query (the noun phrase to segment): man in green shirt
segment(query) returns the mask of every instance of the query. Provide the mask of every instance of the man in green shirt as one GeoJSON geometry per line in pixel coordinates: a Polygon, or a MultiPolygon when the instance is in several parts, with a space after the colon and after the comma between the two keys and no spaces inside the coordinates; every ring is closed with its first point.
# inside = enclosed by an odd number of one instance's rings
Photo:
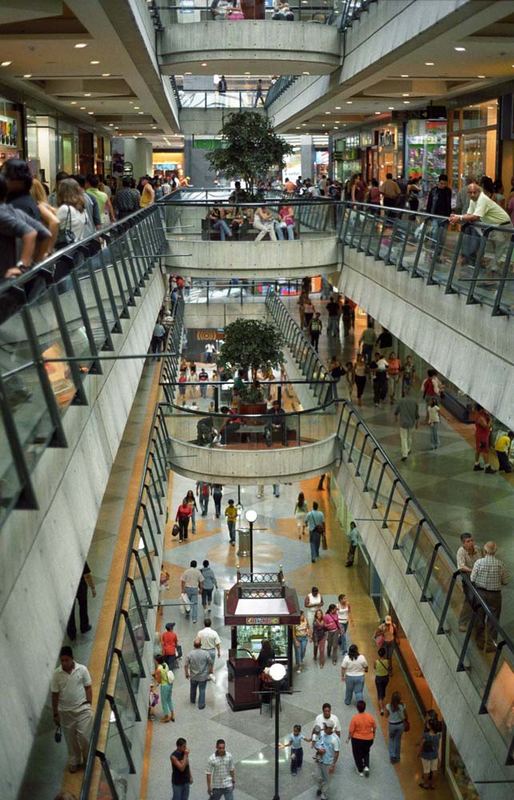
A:
{"type": "Polygon", "coordinates": [[[362,353],[365,361],[368,366],[370,363],[377,338],[375,330],[372,326],[368,326],[364,331],[360,339],[359,345],[362,345],[362,353]]]}

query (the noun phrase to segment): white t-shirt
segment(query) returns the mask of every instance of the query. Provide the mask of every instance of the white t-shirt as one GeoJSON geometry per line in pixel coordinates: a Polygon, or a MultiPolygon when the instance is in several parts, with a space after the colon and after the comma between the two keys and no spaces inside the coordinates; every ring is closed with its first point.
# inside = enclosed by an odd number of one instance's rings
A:
{"type": "Polygon", "coordinates": [[[382,372],[386,371],[388,367],[388,363],[386,359],[382,358],[381,358],[376,362],[377,368],[376,372],[382,372]]]}
{"type": "Polygon", "coordinates": [[[495,201],[490,198],[482,191],[476,200],[470,200],[467,214],[471,214],[480,217],[481,222],[493,225],[502,225],[511,222],[510,218],[506,211],[498,205],[495,201]]]}
{"type": "Polygon", "coordinates": [[[315,725],[319,726],[323,732],[326,723],[329,722],[333,725],[333,732],[341,731],[340,723],[338,718],[335,714],[331,714],[328,719],[324,717],[323,712],[316,717],[315,721],[315,725]]]}
{"type": "Polygon", "coordinates": [[[59,220],[61,230],[70,229],[74,233],[76,242],[84,238],[85,238],[85,230],[88,220],[87,215],[85,211],[79,212],[74,206],[62,204],[57,210],[57,216],[59,220]]]}
{"type": "Polygon", "coordinates": [[[430,424],[439,423],[440,419],[439,408],[436,404],[436,406],[428,406],[428,423],[430,424]]]}
{"type": "Polygon", "coordinates": [[[348,623],[349,615],[350,611],[350,607],[351,606],[347,605],[343,608],[338,602],[337,607],[338,620],[341,625],[341,623],[345,624],[348,623]]]}
{"type": "Polygon", "coordinates": [[[181,578],[186,588],[198,588],[200,583],[203,583],[203,576],[199,569],[194,567],[188,567],[184,572],[181,578]]]}
{"type": "Polygon", "coordinates": [[[315,596],[310,592],[307,596],[309,604],[306,608],[312,609],[316,609],[322,606],[322,597],[320,593],[315,596]]]}
{"type": "Polygon", "coordinates": [[[58,709],[61,711],[71,711],[76,710],[86,703],[86,697],[85,688],[91,686],[92,682],[90,674],[88,670],[85,666],[75,662],[74,667],[70,673],[65,672],[60,665],[54,672],[51,683],[51,691],[59,694],[58,709]]]}
{"type": "Polygon", "coordinates": [[[212,650],[219,646],[221,642],[220,638],[217,632],[210,627],[206,627],[197,633],[197,637],[201,640],[202,644],[201,646],[203,650],[212,650]]]}
{"type": "Polygon", "coordinates": [[[345,655],[342,662],[342,668],[345,669],[345,674],[353,676],[361,676],[365,674],[365,669],[368,665],[366,660],[364,656],[360,655],[354,660],[350,659],[348,655],[345,655]]]}

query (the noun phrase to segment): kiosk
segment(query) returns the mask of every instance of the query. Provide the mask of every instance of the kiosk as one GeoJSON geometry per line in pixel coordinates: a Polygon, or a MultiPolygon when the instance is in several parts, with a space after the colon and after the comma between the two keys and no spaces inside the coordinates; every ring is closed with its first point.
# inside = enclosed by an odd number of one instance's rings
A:
{"type": "Polygon", "coordinates": [[[275,653],[274,661],[283,664],[286,669],[287,688],[292,688],[293,662],[292,625],[298,624],[300,617],[300,608],[296,591],[286,586],[282,572],[274,573],[244,573],[238,571],[236,584],[225,594],[224,622],[231,627],[231,646],[227,663],[228,675],[227,701],[234,711],[260,707],[260,676],[262,668],[257,661],[263,639],[269,640],[275,653]]]}

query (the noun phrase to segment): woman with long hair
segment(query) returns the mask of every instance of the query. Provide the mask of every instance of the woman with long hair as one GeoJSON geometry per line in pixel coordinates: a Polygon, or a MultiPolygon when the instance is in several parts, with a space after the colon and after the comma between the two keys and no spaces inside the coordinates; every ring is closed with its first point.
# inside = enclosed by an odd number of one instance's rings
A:
{"type": "Polygon", "coordinates": [[[324,617],[323,610],[319,607],[315,612],[312,630],[313,652],[314,661],[316,661],[319,653],[319,664],[320,668],[324,668],[325,660],[326,632],[324,622],[324,617]]]}
{"type": "Polygon", "coordinates": [[[338,649],[338,645],[341,634],[341,630],[336,606],[333,602],[329,606],[324,616],[324,621],[325,629],[327,632],[327,652],[328,658],[331,658],[334,665],[337,663],[338,649]]]}
{"type": "Polygon", "coordinates": [[[360,407],[362,404],[362,396],[366,385],[367,377],[367,368],[364,357],[362,353],[358,353],[356,357],[356,361],[353,369],[355,385],[357,389],[357,402],[360,407]]]}
{"type": "Polygon", "coordinates": [[[391,702],[387,704],[385,712],[388,719],[389,745],[389,754],[391,763],[398,763],[400,760],[401,744],[401,738],[404,731],[407,730],[409,725],[406,707],[402,702],[400,693],[396,691],[392,693],[391,702]]]}
{"type": "Polygon", "coordinates": [[[305,530],[305,518],[308,511],[308,507],[303,492],[300,492],[297,499],[294,510],[294,514],[296,521],[298,535],[298,539],[301,539],[305,530]]]}
{"type": "Polygon", "coordinates": [[[185,498],[185,502],[190,506],[191,510],[192,534],[196,534],[196,513],[198,510],[198,508],[194,494],[193,490],[188,490],[185,498]]]}
{"type": "Polygon", "coordinates": [[[311,638],[311,630],[304,611],[300,611],[300,620],[297,624],[293,626],[293,641],[295,652],[295,656],[297,671],[299,673],[301,672],[309,638],[311,638]]]}
{"type": "Polygon", "coordinates": [[[85,208],[85,202],[82,190],[78,183],[72,178],[67,178],[59,182],[57,190],[57,216],[59,220],[60,233],[71,231],[75,241],[79,241],[85,237],[85,233],[88,220],[85,208]]]}
{"type": "Polygon", "coordinates": [[[49,204],[45,190],[41,182],[37,179],[33,179],[30,191],[30,195],[36,203],[43,223],[51,233],[51,237],[48,241],[48,253],[53,253],[55,243],[58,234],[60,222],[55,210],[49,204]]]}

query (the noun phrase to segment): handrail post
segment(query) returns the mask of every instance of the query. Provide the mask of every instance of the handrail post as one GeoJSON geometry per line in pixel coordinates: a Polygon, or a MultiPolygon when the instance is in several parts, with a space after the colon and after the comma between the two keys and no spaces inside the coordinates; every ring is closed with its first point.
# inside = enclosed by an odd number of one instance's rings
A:
{"type": "Polygon", "coordinates": [[[433,549],[431,558],[423,586],[421,595],[420,602],[428,602],[429,598],[427,593],[430,580],[434,568],[438,550],[442,546],[442,542],[437,542],[433,549]]]}
{"type": "Polygon", "coordinates": [[[448,591],[444,604],[443,608],[437,629],[437,634],[445,634],[444,623],[446,619],[447,613],[450,605],[451,599],[457,578],[460,574],[460,569],[453,572],[448,591]]]}

